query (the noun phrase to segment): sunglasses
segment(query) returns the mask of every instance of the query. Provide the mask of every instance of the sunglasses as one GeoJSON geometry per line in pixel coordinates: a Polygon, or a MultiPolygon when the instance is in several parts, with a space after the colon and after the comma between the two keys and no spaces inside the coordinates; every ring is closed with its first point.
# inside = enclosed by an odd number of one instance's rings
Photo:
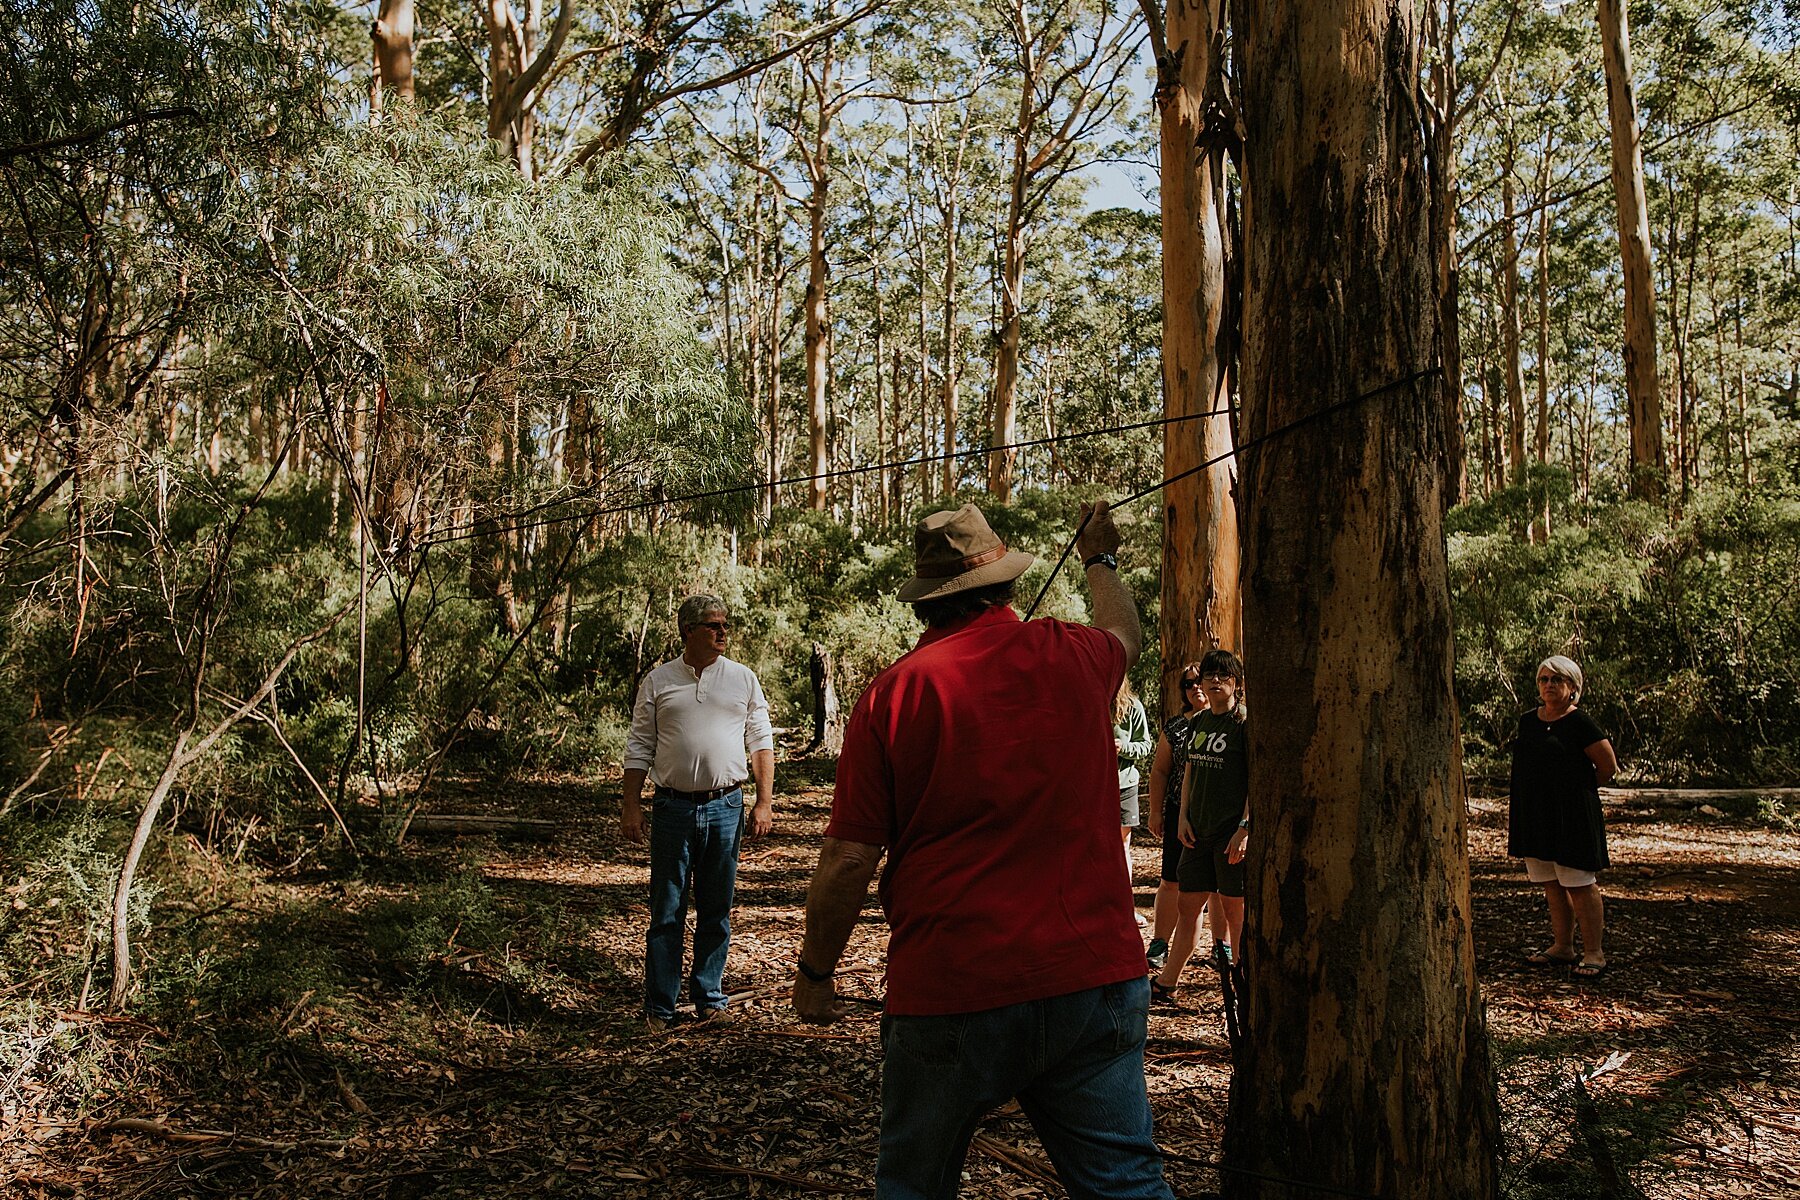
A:
{"type": "Polygon", "coordinates": [[[721,635],[730,633],[731,625],[728,621],[711,621],[699,622],[696,627],[709,629],[721,635]]]}
{"type": "Polygon", "coordinates": [[[1561,682],[1572,683],[1573,681],[1566,676],[1551,674],[1543,674],[1538,676],[1536,681],[1541,684],[1547,682],[1561,682]]]}

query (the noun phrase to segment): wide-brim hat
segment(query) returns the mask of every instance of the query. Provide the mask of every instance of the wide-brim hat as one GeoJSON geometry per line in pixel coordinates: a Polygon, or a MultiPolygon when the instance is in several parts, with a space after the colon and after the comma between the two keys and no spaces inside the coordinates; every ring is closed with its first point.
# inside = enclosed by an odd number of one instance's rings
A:
{"type": "Polygon", "coordinates": [[[967,590],[1015,580],[1037,560],[1031,553],[1010,551],[989,525],[978,507],[970,503],[957,510],[930,514],[915,529],[915,577],[903,584],[896,594],[901,601],[911,603],[939,598],[967,590]]]}

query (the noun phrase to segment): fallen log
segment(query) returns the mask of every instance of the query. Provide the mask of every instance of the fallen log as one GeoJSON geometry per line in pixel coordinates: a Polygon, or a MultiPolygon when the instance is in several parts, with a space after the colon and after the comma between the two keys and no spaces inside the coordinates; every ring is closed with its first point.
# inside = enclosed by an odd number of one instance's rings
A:
{"type": "Polygon", "coordinates": [[[543,841],[552,840],[567,827],[563,823],[551,820],[474,814],[439,814],[417,813],[411,819],[408,833],[420,836],[452,836],[468,834],[489,834],[543,841]]]}

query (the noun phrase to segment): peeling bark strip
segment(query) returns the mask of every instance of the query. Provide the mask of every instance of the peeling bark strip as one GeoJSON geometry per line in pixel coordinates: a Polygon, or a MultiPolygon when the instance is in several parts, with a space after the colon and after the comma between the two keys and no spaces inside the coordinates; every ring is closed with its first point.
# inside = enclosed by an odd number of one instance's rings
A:
{"type": "Polygon", "coordinates": [[[1497,1117],[1475,970],[1442,510],[1453,482],[1452,401],[1437,375],[1252,448],[1255,438],[1382,382],[1431,369],[1439,332],[1430,183],[1419,105],[1421,36],[1410,0],[1348,0],[1332,5],[1271,0],[1234,9],[1245,94],[1246,276],[1241,477],[1245,504],[1245,631],[1250,679],[1252,816],[1244,1004],[1250,1033],[1235,1068],[1225,1143],[1228,1197],[1295,1195],[1243,1171],[1394,1198],[1494,1197],[1497,1117]]]}

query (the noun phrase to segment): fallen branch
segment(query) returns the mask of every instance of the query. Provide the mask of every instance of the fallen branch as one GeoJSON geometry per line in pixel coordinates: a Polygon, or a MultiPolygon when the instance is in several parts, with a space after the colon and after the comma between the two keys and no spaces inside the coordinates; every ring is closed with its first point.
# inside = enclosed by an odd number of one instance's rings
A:
{"type": "Polygon", "coordinates": [[[417,813],[411,818],[410,831],[419,834],[507,834],[542,841],[554,840],[566,827],[566,823],[545,819],[469,814],[433,814],[417,813]]]}
{"type": "Polygon", "coordinates": [[[778,1182],[799,1189],[827,1194],[854,1194],[860,1192],[861,1188],[836,1184],[807,1177],[754,1168],[732,1166],[705,1159],[690,1156],[681,1160],[684,1167],[705,1173],[778,1182]]]}
{"type": "Polygon", "coordinates": [[[1619,1200],[1623,1195],[1638,1195],[1636,1187],[1627,1188],[1621,1177],[1600,1124],[1597,1110],[1587,1089],[1585,1077],[1578,1072],[1573,1079],[1574,1107],[1577,1121],[1597,1174],[1601,1200],[1619,1200]]]}
{"type": "Polygon", "coordinates": [[[1020,1151],[985,1134],[976,1134],[971,1142],[971,1147],[1020,1173],[1047,1183],[1060,1186],[1060,1181],[1053,1168],[1020,1151]]]}
{"type": "Polygon", "coordinates": [[[343,1139],[301,1138],[282,1140],[259,1138],[230,1131],[210,1130],[176,1130],[156,1119],[120,1118],[95,1126],[90,1132],[96,1136],[106,1134],[143,1134],[178,1144],[208,1144],[227,1142],[234,1146],[288,1154],[303,1149],[342,1151],[348,1144],[343,1139]]]}
{"type": "Polygon", "coordinates": [[[152,1036],[167,1040],[169,1035],[158,1027],[139,1019],[118,1014],[95,1012],[82,1009],[58,1011],[55,1016],[58,1020],[76,1022],[94,1022],[116,1026],[126,1026],[139,1029],[152,1036]]]}

